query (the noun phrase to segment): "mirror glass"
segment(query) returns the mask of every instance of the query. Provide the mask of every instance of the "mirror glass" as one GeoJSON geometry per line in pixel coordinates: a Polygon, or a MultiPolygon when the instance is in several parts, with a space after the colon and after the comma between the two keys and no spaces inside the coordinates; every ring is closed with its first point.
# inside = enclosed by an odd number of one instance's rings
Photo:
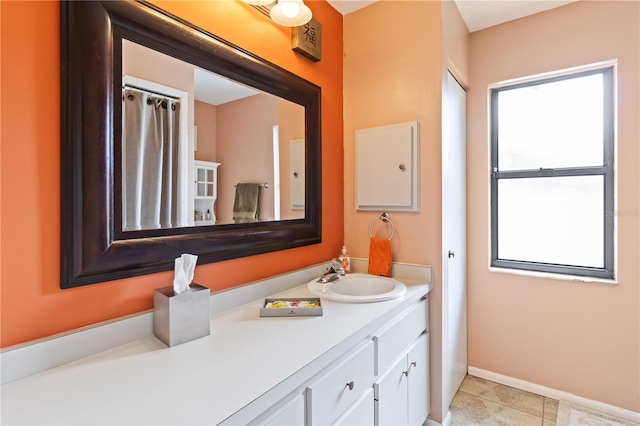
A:
{"type": "Polygon", "coordinates": [[[122,153],[122,199],[123,231],[285,220],[304,218],[304,147],[305,117],[304,107],[274,95],[250,87],[131,41],[124,39],[122,49],[123,112],[122,153]]]}

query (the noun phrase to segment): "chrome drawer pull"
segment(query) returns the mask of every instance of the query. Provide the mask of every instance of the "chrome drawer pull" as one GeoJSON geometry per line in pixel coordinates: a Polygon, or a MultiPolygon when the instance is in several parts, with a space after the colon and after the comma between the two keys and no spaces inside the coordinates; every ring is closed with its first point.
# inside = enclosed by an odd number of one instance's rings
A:
{"type": "Polygon", "coordinates": [[[348,386],[349,390],[352,390],[354,386],[354,381],[351,381],[347,383],[346,386],[347,388],[348,386]]]}

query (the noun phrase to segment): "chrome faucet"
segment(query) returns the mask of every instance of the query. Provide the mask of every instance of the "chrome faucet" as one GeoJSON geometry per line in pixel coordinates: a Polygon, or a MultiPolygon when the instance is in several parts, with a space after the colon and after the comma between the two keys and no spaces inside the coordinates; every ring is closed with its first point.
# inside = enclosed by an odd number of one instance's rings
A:
{"type": "Polygon", "coordinates": [[[343,267],[342,260],[334,258],[331,264],[328,269],[317,281],[318,283],[325,284],[337,280],[341,276],[345,276],[345,271],[343,267]]]}

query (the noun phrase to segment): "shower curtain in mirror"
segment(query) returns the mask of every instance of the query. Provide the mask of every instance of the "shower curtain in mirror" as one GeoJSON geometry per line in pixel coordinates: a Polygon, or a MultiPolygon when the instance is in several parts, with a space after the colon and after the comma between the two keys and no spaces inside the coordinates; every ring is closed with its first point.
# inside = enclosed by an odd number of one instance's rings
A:
{"type": "Polygon", "coordinates": [[[186,226],[186,214],[182,206],[186,206],[186,180],[187,166],[180,136],[180,102],[175,99],[148,93],[133,88],[126,88],[123,92],[122,190],[123,196],[123,231],[186,226]]]}

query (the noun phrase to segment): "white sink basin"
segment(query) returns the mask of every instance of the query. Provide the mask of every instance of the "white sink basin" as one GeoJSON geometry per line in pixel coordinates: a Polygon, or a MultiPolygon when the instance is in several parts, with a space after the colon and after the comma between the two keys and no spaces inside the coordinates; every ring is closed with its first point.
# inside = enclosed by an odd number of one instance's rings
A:
{"type": "Polygon", "coordinates": [[[404,284],[394,279],[380,276],[352,273],[354,274],[348,274],[334,281],[325,284],[317,282],[317,280],[310,281],[307,285],[310,292],[316,296],[334,301],[354,303],[379,302],[394,299],[404,295],[406,288],[404,284]]]}

